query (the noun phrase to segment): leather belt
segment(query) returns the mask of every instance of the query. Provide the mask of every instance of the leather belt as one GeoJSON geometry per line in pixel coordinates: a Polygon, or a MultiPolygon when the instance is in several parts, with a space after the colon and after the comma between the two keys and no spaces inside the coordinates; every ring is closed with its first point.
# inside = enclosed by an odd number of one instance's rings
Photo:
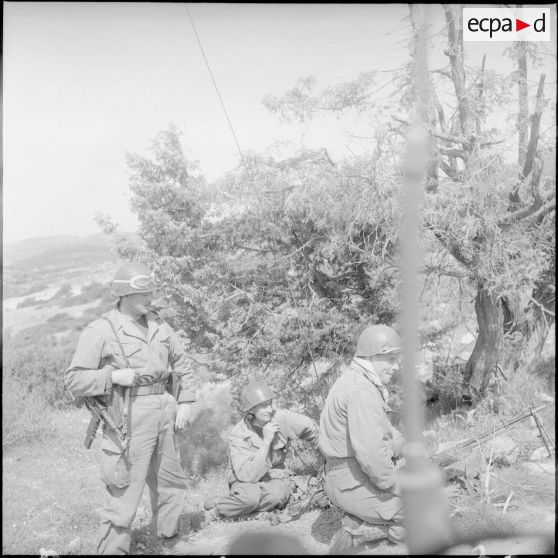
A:
{"type": "Polygon", "coordinates": [[[164,379],[157,380],[151,383],[141,385],[130,388],[130,397],[135,396],[156,395],[163,394],[166,390],[168,377],[164,379]]]}
{"type": "Polygon", "coordinates": [[[350,457],[340,458],[327,458],[325,467],[325,471],[328,472],[328,471],[346,467],[351,464],[356,462],[355,457],[351,456],[350,457]]]}

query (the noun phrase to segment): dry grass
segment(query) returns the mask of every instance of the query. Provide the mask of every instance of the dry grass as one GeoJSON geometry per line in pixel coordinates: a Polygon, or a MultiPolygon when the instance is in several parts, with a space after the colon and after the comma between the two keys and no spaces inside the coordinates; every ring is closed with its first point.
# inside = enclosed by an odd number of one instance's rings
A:
{"type": "Polygon", "coordinates": [[[22,381],[11,375],[4,375],[2,381],[2,445],[4,449],[27,442],[42,436],[45,430],[50,424],[53,412],[46,404],[43,398],[34,391],[28,392],[26,386],[22,385],[22,381]]]}

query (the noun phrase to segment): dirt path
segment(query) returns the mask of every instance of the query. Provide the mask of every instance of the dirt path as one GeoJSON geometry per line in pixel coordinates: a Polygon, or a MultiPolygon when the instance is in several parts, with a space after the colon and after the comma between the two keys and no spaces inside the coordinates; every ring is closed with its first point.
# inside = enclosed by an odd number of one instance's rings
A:
{"type": "MultiPolygon", "coordinates": [[[[98,521],[103,488],[99,480],[98,463],[98,441],[90,451],[83,449],[83,438],[89,417],[82,411],[73,409],[69,411],[53,413],[51,423],[45,430],[43,438],[29,445],[5,450],[3,456],[3,554],[39,554],[40,548],[68,554],[68,545],[73,541],[79,554],[95,554],[98,521]]],[[[273,527],[266,521],[220,522],[214,523],[191,536],[196,554],[226,554],[231,540],[241,532],[280,533],[297,536],[307,554],[326,554],[331,537],[340,525],[340,514],[332,510],[312,510],[295,521],[273,527]]],[[[531,487],[540,484],[539,492],[519,496],[506,513],[508,520],[514,524],[553,532],[555,515],[554,502],[554,476],[547,474],[535,479],[533,474],[528,482],[531,487]]],[[[157,541],[151,536],[149,524],[150,514],[146,490],[133,525],[134,534],[132,552],[139,554],[151,554],[160,551],[157,541]]],[[[505,541],[488,541],[483,543],[487,554],[539,554],[545,551],[544,542],[539,539],[522,539],[512,538],[505,541]]],[[[201,509],[203,500],[211,494],[223,490],[223,481],[217,475],[199,482],[189,491],[184,517],[186,524],[201,509]]],[[[363,552],[371,554],[406,554],[406,549],[401,546],[380,544],[363,552]]],[[[451,553],[470,554],[472,547],[459,547],[451,553]]]]}

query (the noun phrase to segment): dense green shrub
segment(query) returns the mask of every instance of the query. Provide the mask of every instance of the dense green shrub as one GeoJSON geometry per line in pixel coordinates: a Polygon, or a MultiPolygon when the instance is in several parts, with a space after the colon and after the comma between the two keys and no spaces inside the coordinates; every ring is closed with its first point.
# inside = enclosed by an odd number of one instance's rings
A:
{"type": "Polygon", "coordinates": [[[30,344],[21,344],[21,338],[9,342],[4,345],[3,376],[6,381],[13,381],[20,386],[20,390],[52,407],[61,408],[70,405],[70,397],[64,392],[63,381],[63,374],[71,359],[71,353],[60,345],[53,337],[45,337],[30,344]]]}
{"type": "Polygon", "coordinates": [[[49,410],[45,399],[39,391],[29,390],[25,380],[18,377],[14,374],[7,373],[4,368],[2,383],[2,448],[20,444],[40,436],[48,420],[49,410]]]}
{"type": "Polygon", "coordinates": [[[211,390],[203,392],[195,406],[192,424],[178,434],[178,445],[180,449],[182,467],[187,474],[194,479],[204,476],[210,471],[223,467],[227,464],[228,446],[228,440],[226,435],[233,421],[232,402],[229,386],[225,385],[217,386],[211,390]]]}

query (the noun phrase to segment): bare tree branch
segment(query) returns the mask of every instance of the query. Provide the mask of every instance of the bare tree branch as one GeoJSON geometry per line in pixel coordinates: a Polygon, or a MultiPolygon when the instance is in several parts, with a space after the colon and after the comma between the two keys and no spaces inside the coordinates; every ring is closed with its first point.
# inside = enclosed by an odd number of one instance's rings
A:
{"type": "Polygon", "coordinates": [[[444,141],[454,143],[468,144],[469,143],[469,139],[458,137],[445,135],[433,132],[432,134],[436,137],[444,141]]]}
{"type": "Polygon", "coordinates": [[[431,230],[437,239],[457,261],[469,269],[471,268],[473,261],[462,249],[460,245],[455,242],[453,242],[446,236],[444,236],[436,226],[427,220],[425,220],[426,227],[431,230]]]}
{"type": "Polygon", "coordinates": [[[503,139],[501,140],[497,140],[485,142],[479,144],[481,148],[487,147],[489,146],[503,143],[505,140],[503,139]]]}
{"type": "MultiPolygon", "coordinates": [[[[466,90],[465,71],[463,56],[463,39],[461,21],[456,22],[453,5],[449,4],[443,4],[446,18],[449,44],[446,53],[450,59],[452,79],[458,103],[458,108],[461,130],[466,136],[470,136],[473,129],[472,122],[472,112],[468,95],[466,90]]],[[[457,13],[458,20],[460,19],[460,8],[457,13]]]]}
{"type": "Polygon", "coordinates": [[[434,273],[438,275],[442,275],[456,278],[461,279],[467,278],[468,274],[466,273],[448,269],[441,267],[442,266],[427,265],[419,270],[419,273],[426,273],[424,274],[434,273]]]}
{"type": "Polygon", "coordinates": [[[544,307],[544,305],[543,305],[532,297],[530,297],[531,302],[532,302],[536,305],[545,313],[555,318],[555,313],[551,311],[544,307]]]}
{"type": "Polygon", "coordinates": [[[457,172],[455,172],[451,165],[440,159],[439,164],[440,168],[454,181],[458,181],[458,176],[457,172]]]}
{"type": "Polygon", "coordinates": [[[441,154],[451,157],[458,157],[464,160],[467,158],[467,154],[464,151],[456,149],[450,149],[440,148],[439,150],[441,154]]]}
{"type": "Polygon", "coordinates": [[[505,218],[498,222],[498,226],[505,229],[512,224],[528,218],[540,218],[556,208],[556,202],[555,198],[541,206],[536,203],[528,207],[519,210],[506,216],[505,218]]]}
{"type": "Polygon", "coordinates": [[[522,175],[525,176],[529,174],[534,163],[536,151],[538,146],[538,141],[540,137],[540,122],[544,108],[544,100],[543,96],[545,79],[545,74],[541,74],[539,81],[536,99],[536,104],[534,113],[532,116],[531,128],[529,142],[525,159],[525,164],[523,168],[522,175]]]}

